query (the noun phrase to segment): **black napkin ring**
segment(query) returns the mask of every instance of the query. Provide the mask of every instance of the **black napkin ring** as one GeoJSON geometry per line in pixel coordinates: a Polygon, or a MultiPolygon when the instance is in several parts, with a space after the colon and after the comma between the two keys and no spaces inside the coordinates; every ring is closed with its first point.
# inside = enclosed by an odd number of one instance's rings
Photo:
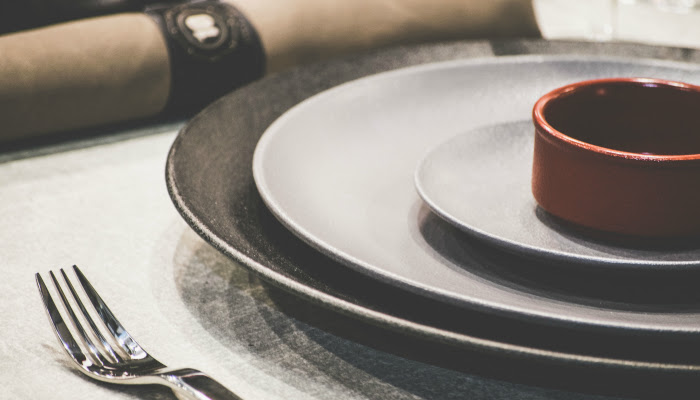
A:
{"type": "Polygon", "coordinates": [[[252,25],[239,10],[230,4],[218,1],[206,0],[175,4],[167,4],[147,8],[146,13],[156,20],[164,35],[168,49],[171,73],[171,86],[165,113],[178,113],[196,111],[213,100],[234,89],[261,77],[265,71],[265,54],[259,37],[252,25]]]}

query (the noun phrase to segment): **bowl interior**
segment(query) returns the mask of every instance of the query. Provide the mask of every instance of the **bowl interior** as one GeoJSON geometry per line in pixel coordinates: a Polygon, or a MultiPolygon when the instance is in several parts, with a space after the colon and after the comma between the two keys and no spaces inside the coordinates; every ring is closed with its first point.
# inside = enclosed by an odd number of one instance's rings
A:
{"type": "Polygon", "coordinates": [[[607,81],[583,84],[562,92],[550,99],[543,109],[544,119],[555,129],[565,135],[583,142],[605,148],[632,153],[659,155],[687,155],[700,153],[700,91],[691,86],[681,86],[668,83],[644,80],[632,81],[607,81]]]}

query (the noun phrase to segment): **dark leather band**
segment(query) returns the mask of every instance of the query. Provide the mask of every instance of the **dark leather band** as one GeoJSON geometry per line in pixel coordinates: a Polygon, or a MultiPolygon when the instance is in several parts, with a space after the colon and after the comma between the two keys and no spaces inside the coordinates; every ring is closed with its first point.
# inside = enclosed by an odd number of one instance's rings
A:
{"type": "Polygon", "coordinates": [[[258,34],[248,20],[233,6],[224,2],[209,0],[149,7],[146,12],[155,19],[161,28],[167,43],[171,69],[171,90],[165,112],[177,114],[197,110],[211,101],[236,88],[263,76],[265,69],[265,56],[258,34]]]}

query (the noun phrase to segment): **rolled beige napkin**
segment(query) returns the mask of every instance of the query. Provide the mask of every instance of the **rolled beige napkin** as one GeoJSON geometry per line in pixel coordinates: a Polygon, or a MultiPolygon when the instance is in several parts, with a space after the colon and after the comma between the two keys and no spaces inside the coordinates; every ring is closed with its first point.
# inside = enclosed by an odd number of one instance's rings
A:
{"type": "Polygon", "coordinates": [[[79,20],[0,36],[0,142],[27,139],[47,134],[152,117],[163,113],[176,103],[195,107],[267,72],[277,71],[290,66],[357,51],[395,44],[466,38],[539,35],[530,0],[355,0],[351,1],[321,0],[297,0],[286,2],[251,0],[226,0],[234,12],[219,19],[210,2],[197,2],[199,8],[191,12],[186,4],[174,11],[169,9],[149,13],[125,13],[79,20]],[[215,23],[227,24],[234,14],[249,23],[238,31],[238,23],[233,24],[231,46],[248,42],[249,52],[227,60],[215,52],[222,51],[216,35],[227,30],[215,23]],[[236,67],[257,52],[266,60],[253,63],[242,74],[236,67]],[[188,103],[188,97],[198,91],[201,100],[188,103]],[[188,47],[185,40],[202,41],[201,46],[188,47]],[[170,35],[176,27],[187,32],[170,35]]]}
{"type": "Polygon", "coordinates": [[[540,37],[531,0],[355,0],[349,1],[327,0],[295,0],[291,3],[286,1],[283,6],[260,0],[230,0],[248,16],[259,33],[268,58],[268,71],[275,71],[285,67],[347,53],[389,45],[460,39],[503,37],[540,37]]]}
{"type": "Polygon", "coordinates": [[[131,13],[90,19],[7,35],[0,37],[0,138],[5,141],[35,136],[43,134],[143,118],[155,115],[163,110],[169,96],[170,72],[168,53],[163,37],[154,21],[144,14],[131,13]]]}

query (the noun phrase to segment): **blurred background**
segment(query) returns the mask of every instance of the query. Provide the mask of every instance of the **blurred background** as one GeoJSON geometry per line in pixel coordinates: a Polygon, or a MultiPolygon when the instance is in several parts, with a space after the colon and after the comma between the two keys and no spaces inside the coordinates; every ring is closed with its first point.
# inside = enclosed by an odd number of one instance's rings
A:
{"type": "Polygon", "coordinates": [[[575,39],[595,41],[631,41],[651,44],[700,48],[700,0],[533,0],[536,17],[543,36],[548,39],[575,39]]]}

